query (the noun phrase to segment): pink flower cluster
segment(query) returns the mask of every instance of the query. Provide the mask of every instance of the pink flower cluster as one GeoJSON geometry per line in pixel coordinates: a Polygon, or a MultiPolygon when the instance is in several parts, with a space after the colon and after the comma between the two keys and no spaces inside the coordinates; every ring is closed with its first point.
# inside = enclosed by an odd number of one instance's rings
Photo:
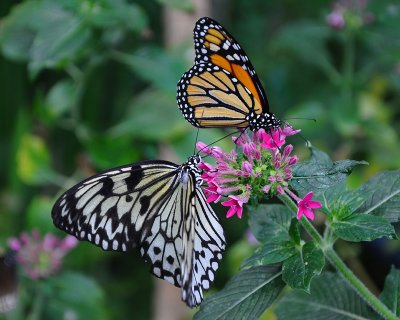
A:
{"type": "Polygon", "coordinates": [[[232,139],[242,152],[231,151],[227,153],[217,146],[210,147],[202,142],[197,142],[197,149],[202,153],[215,159],[216,165],[204,162],[200,163],[199,168],[203,170],[202,177],[207,184],[205,191],[208,202],[220,202],[223,197],[228,199],[220,203],[229,208],[226,215],[228,219],[236,214],[241,219],[243,212],[243,205],[253,198],[259,199],[280,194],[286,194],[292,197],[298,203],[299,209],[297,216],[299,218],[304,215],[313,220],[312,209],[317,208],[311,197],[302,199],[298,197],[288,189],[288,182],[292,177],[292,171],[291,166],[298,162],[297,155],[291,155],[294,147],[289,144],[285,146],[286,138],[299,132],[288,125],[282,128],[272,129],[267,133],[263,128],[249,135],[245,131],[238,137],[232,139]]]}
{"type": "Polygon", "coordinates": [[[16,260],[19,265],[21,265],[27,276],[32,279],[45,278],[58,271],[61,266],[64,256],[73,248],[77,245],[78,241],[74,236],[66,236],[63,240],[50,233],[48,233],[42,238],[39,232],[34,229],[30,234],[23,232],[19,238],[11,238],[8,242],[10,248],[16,252],[16,260]]]}
{"type": "Polygon", "coordinates": [[[338,0],[333,4],[333,9],[326,18],[326,21],[329,26],[335,29],[344,29],[346,26],[356,28],[369,24],[373,22],[375,18],[373,13],[366,11],[366,9],[368,2],[367,0],[338,0]]]}

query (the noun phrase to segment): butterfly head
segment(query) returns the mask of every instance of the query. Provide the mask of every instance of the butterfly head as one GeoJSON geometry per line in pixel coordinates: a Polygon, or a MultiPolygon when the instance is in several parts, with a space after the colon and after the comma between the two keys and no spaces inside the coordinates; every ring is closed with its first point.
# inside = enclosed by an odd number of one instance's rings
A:
{"type": "Polygon", "coordinates": [[[182,166],[181,182],[183,183],[188,174],[190,172],[195,175],[196,180],[196,184],[201,185],[203,181],[202,181],[201,177],[202,171],[198,166],[200,164],[201,160],[201,159],[200,155],[196,154],[191,156],[188,159],[182,166]]]}
{"type": "Polygon", "coordinates": [[[253,112],[250,116],[249,121],[249,129],[252,131],[256,131],[263,128],[267,130],[271,128],[278,128],[282,126],[282,121],[273,114],[271,113],[266,113],[255,115],[253,112]]]}
{"type": "Polygon", "coordinates": [[[201,158],[200,155],[196,154],[195,154],[191,156],[190,156],[186,162],[187,165],[191,167],[197,167],[200,162],[201,162],[201,158]]]}

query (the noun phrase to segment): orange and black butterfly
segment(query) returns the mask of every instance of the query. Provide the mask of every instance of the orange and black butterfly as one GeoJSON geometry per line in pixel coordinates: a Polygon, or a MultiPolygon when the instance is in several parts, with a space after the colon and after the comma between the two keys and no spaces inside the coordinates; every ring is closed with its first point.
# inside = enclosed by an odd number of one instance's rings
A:
{"type": "Polygon", "coordinates": [[[177,99],[179,107],[185,118],[194,126],[207,128],[216,127],[227,127],[248,128],[253,131],[263,128],[267,130],[280,127],[282,123],[275,115],[269,112],[269,106],[265,92],[247,55],[235,39],[217,22],[207,17],[198,20],[194,29],[195,59],[194,66],[182,76],[178,84],[177,99]]]}

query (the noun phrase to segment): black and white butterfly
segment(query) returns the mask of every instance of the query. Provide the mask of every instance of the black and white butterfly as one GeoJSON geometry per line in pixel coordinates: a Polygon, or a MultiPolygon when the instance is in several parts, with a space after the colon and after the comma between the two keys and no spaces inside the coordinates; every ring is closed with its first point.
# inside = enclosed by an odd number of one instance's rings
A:
{"type": "Polygon", "coordinates": [[[225,247],[224,233],[216,215],[208,203],[201,188],[201,170],[197,167],[201,160],[199,155],[193,155],[181,166],[167,161],[145,161],[112,169],[84,180],[63,194],[57,201],[52,210],[53,223],[59,228],[83,240],[87,240],[106,250],[126,251],[137,245],[142,257],[151,263],[151,272],[156,276],[182,288],[182,299],[190,307],[198,306],[203,301],[203,289],[208,289],[213,281],[225,247]]]}

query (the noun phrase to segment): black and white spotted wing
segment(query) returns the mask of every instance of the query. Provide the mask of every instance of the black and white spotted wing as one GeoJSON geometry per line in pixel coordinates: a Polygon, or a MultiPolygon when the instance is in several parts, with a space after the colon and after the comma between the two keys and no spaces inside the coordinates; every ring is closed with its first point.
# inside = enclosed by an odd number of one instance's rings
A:
{"type": "Polygon", "coordinates": [[[105,250],[126,251],[137,245],[142,257],[151,263],[151,272],[156,276],[182,288],[182,298],[190,308],[199,305],[203,299],[203,289],[208,289],[213,281],[225,247],[224,233],[216,215],[206,201],[201,185],[200,171],[197,166],[201,158],[196,155],[180,166],[166,161],[147,161],[115,168],[87,179],[70,189],[57,200],[52,211],[53,222],[59,228],[75,236],[79,239],[91,242],[105,250]]]}

